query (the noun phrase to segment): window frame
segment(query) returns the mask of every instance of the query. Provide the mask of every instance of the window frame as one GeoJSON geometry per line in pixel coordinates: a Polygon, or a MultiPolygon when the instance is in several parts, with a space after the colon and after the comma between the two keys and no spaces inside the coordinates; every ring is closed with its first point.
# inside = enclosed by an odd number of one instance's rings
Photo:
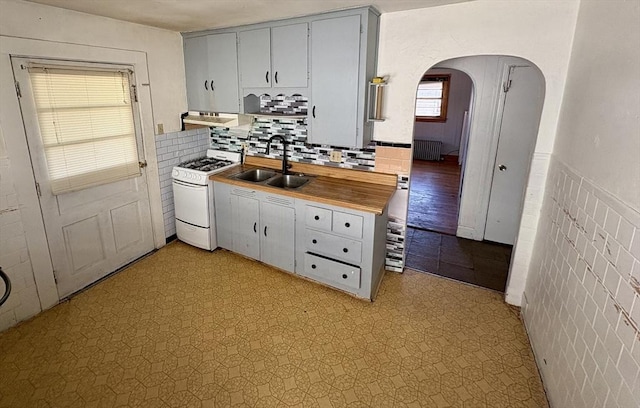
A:
{"type": "Polygon", "coordinates": [[[425,74],[421,79],[419,84],[427,82],[443,82],[442,96],[441,99],[441,111],[439,116],[422,116],[416,115],[415,109],[415,105],[417,105],[417,101],[421,99],[437,99],[435,98],[418,98],[416,93],[416,103],[414,106],[414,111],[415,121],[420,122],[430,122],[443,123],[447,121],[447,113],[451,74],[425,74]],[[441,79],[440,81],[436,80],[441,79]]]}

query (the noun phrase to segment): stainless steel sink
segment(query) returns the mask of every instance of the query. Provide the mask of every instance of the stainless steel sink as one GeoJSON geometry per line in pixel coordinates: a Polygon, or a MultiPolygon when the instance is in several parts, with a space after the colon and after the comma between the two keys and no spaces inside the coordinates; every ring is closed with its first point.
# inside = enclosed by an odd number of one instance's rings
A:
{"type": "Polygon", "coordinates": [[[273,178],[266,182],[267,185],[275,187],[295,189],[301,187],[309,181],[309,178],[307,177],[292,175],[280,175],[273,178]]]}
{"type": "Polygon", "coordinates": [[[265,169],[251,169],[253,170],[248,170],[233,177],[240,180],[257,183],[262,182],[271,178],[276,175],[276,172],[271,170],[265,169]]]}

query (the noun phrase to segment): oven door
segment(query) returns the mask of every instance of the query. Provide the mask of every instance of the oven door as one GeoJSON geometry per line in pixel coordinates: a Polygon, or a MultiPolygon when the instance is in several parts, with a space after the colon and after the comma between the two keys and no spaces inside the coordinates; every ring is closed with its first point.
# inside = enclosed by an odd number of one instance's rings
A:
{"type": "Polygon", "coordinates": [[[193,225],[205,228],[209,228],[210,224],[209,213],[209,200],[208,185],[203,186],[190,184],[175,180],[173,180],[173,189],[175,212],[175,218],[183,222],[193,225]]]}

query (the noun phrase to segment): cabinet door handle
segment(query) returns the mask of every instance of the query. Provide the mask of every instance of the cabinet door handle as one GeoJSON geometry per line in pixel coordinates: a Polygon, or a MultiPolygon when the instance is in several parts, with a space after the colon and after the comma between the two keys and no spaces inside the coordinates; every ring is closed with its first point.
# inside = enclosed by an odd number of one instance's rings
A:
{"type": "Polygon", "coordinates": [[[312,264],[311,267],[312,269],[316,269],[316,265],[314,264],[312,264]]]}
{"type": "Polygon", "coordinates": [[[343,274],[342,277],[343,279],[347,279],[348,277],[348,275],[347,274],[343,274]]]}
{"type": "Polygon", "coordinates": [[[315,220],[319,220],[321,218],[317,215],[315,216],[314,217],[315,220]]]}
{"type": "Polygon", "coordinates": [[[317,240],[315,239],[313,239],[312,242],[313,244],[317,244],[317,240]]]}
{"type": "Polygon", "coordinates": [[[346,253],[348,253],[348,248],[343,248],[343,252],[346,253]]]}
{"type": "Polygon", "coordinates": [[[204,86],[206,90],[209,90],[208,86],[208,82],[206,79],[204,82],[204,86]]]}
{"type": "Polygon", "coordinates": [[[266,71],[265,78],[265,80],[268,84],[269,82],[269,71],[266,71]]]}
{"type": "Polygon", "coordinates": [[[345,223],[345,227],[348,228],[350,227],[350,223],[346,222],[348,223],[345,223]]]}
{"type": "Polygon", "coordinates": [[[212,80],[211,79],[210,84],[211,91],[214,91],[215,87],[214,89],[214,81],[212,80]]]}
{"type": "Polygon", "coordinates": [[[278,81],[278,73],[276,70],[275,75],[275,82],[277,85],[278,81]]]}
{"type": "Polygon", "coordinates": [[[257,233],[257,222],[254,222],[254,226],[253,227],[254,233],[257,233]]]}
{"type": "Polygon", "coordinates": [[[316,113],[315,115],[316,108],[315,104],[312,109],[312,114],[313,118],[316,118],[316,113]]]}
{"type": "Polygon", "coordinates": [[[264,235],[266,238],[267,234],[267,226],[265,226],[264,229],[264,235]]]}

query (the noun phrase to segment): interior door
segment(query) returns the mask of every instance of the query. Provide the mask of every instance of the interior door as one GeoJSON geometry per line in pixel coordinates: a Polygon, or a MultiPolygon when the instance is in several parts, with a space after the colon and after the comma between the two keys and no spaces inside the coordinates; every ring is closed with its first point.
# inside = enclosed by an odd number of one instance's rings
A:
{"type": "Polygon", "coordinates": [[[293,272],[295,268],[295,252],[294,247],[295,225],[295,210],[292,208],[261,201],[260,206],[261,231],[260,229],[260,247],[261,261],[287,271],[293,272]]]}
{"type": "Polygon", "coordinates": [[[513,245],[518,231],[529,166],[537,135],[544,93],[544,89],[533,67],[527,66],[509,66],[509,73],[505,84],[507,88],[501,122],[497,152],[493,175],[484,239],[505,244],[513,245]]]}
{"type": "MultiPolygon", "coordinates": [[[[40,195],[40,203],[59,296],[61,299],[79,290],[154,249],[146,175],[144,170],[136,177],[56,195],[52,194],[47,166],[29,74],[26,68],[29,61],[22,59],[12,59],[15,80],[19,82],[21,90],[20,104],[34,173],[40,195]]],[[[140,136],[141,132],[137,130],[138,160],[143,161],[140,136]]],[[[135,123],[139,130],[139,120],[135,123]]]]}

